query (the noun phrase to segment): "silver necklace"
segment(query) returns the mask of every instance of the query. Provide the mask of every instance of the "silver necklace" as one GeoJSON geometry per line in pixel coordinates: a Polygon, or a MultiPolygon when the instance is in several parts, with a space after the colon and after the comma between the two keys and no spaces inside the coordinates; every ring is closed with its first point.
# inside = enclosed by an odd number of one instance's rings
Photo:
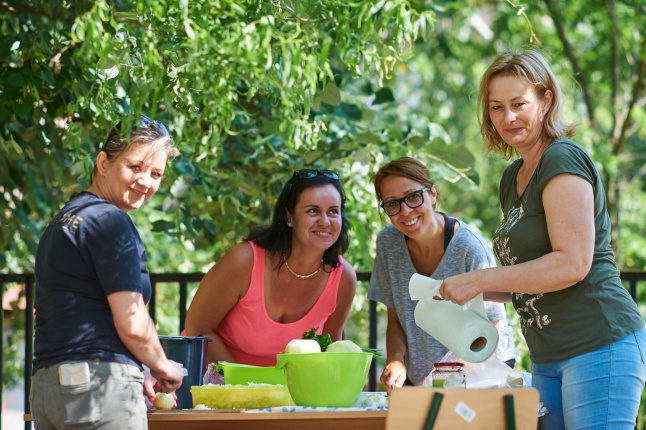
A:
{"type": "Polygon", "coordinates": [[[302,275],[297,273],[292,270],[287,262],[287,258],[283,252],[282,256],[286,267],[291,274],[300,279],[307,279],[312,277],[318,273],[322,267],[323,265],[323,260],[321,260],[321,262],[319,266],[316,270],[311,273],[306,275],[302,275]]]}

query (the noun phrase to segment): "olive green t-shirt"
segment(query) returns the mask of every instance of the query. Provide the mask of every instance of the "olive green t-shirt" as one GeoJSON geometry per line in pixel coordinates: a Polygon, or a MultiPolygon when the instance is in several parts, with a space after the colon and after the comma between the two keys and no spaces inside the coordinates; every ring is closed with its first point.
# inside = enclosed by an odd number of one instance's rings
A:
{"type": "Polygon", "coordinates": [[[527,343],[532,361],[536,363],[545,363],[559,361],[601,348],[643,327],[644,323],[633,300],[621,283],[611,246],[610,221],[607,211],[604,190],[597,170],[591,158],[581,146],[567,139],[559,139],[552,142],[543,154],[529,183],[521,196],[516,194],[516,178],[523,161],[518,159],[506,169],[500,182],[500,199],[504,217],[494,236],[493,249],[500,263],[506,266],[533,260],[552,252],[542,198],[543,189],[549,180],[558,174],[573,174],[581,177],[592,185],[594,194],[595,246],[591,270],[583,280],[566,289],[542,294],[512,294],[512,302],[521,319],[521,327],[527,343]]]}

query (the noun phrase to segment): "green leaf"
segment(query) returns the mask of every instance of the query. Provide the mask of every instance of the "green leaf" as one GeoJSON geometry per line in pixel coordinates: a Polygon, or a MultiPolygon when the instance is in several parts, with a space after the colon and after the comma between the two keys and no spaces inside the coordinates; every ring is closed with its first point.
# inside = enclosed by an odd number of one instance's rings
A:
{"type": "Polygon", "coordinates": [[[341,103],[340,109],[347,118],[357,121],[362,119],[362,109],[355,104],[345,103],[341,103]]]}
{"type": "Polygon", "coordinates": [[[4,79],[7,84],[14,87],[21,88],[28,84],[30,80],[27,74],[28,71],[23,68],[22,70],[8,73],[4,79]]]}
{"type": "Polygon", "coordinates": [[[376,93],[375,91],[375,97],[372,104],[377,105],[385,103],[394,102],[395,100],[394,96],[391,89],[387,87],[382,87],[384,88],[380,88],[376,93]]]}
{"type": "Polygon", "coordinates": [[[322,101],[332,106],[337,107],[341,104],[341,95],[339,89],[333,81],[329,81],[323,90],[318,93],[318,95],[322,101]]]}
{"type": "Polygon", "coordinates": [[[169,221],[163,220],[157,220],[152,223],[152,230],[156,232],[162,232],[174,229],[175,227],[175,223],[169,221]]]}
{"type": "Polygon", "coordinates": [[[332,342],[329,333],[322,333],[321,335],[317,335],[316,332],[318,328],[315,327],[308,331],[302,334],[302,339],[309,339],[316,340],[319,344],[323,353],[332,342]]]}

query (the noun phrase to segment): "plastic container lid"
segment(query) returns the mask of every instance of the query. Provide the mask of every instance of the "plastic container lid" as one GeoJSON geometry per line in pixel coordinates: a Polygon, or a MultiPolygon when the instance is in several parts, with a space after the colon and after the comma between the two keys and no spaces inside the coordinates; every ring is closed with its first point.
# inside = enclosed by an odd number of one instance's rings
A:
{"type": "Polygon", "coordinates": [[[283,370],[272,367],[265,367],[249,365],[237,363],[219,362],[217,366],[218,373],[222,369],[225,384],[232,385],[253,383],[260,384],[260,383],[286,385],[286,378],[283,370]]]}

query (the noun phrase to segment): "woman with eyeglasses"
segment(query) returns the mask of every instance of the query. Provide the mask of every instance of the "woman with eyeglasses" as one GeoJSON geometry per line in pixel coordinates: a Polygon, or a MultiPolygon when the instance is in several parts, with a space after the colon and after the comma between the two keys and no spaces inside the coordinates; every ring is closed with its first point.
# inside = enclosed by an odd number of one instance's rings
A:
{"type": "MultiPolygon", "coordinates": [[[[384,303],[387,307],[388,320],[386,334],[386,364],[380,379],[388,391],[406,384],[420,385],[432,370],[435,362],[440,362],[449,350],[415,324],[414,313],[417,302],[411,299],[408,286],[411,276],[416,273],[436,279],[441,279],[468,271],[494,266],[494,260],[491,250],[480,235],[463,222],[436,210],[439,195],[426,167],[416,159],[404,157],[388,163],[380,168],[373,179],[376,195],[380,206],[391,222],[378,234],[377,249],[368,295],[370,299],[384,303]]],[[[515,349],[512,330],[507,324],[505,308],[502,303],[485,302],[485,308],[489,320],[496,325],[499,331],[499,345],[495,354],[513,368],[515,361],[515,349]]]]}
{"type": "Polygon", "coordinates": [[[227,361],[262,366],[275,366],[277,354],[283,352],[291,339],[301,339],[303,333],[317,327],[317,334],[329,333],[333,341],[340,340],[355,292],[356,282],[355,270],[341,256],[348,248],[349,240],[348,231],[349,225],[344,215],[346,199],[337,174],[333,170],[296,170],[284,187],[275,206],[271,225],[251,230],[248,237],[228,251],[204,276],[188,310],[185,327],[187,336],[204,335],[211,339],[208,348],[208,362],[227,361]]]}
{"type": "Polygon", "coordinates": [[[183,372],[180,364],[167,359],[146,306],[152,292],[144,246],[128,212],[138,209],[155,194],[163,177],[166,166],[178,153],[167,130],[160,122],[142,116],[128,134],[117,125],[111,132],[96,158],[89,188],[72,198],[49,223],[39,243],[35,261],[36,280],[34,357],[30,396],[30,404],[34,422],[39,430],[100,428],[105,429],[147,429],[147,419],[144,392],[151,399],[157,390],[172,393],[182,384],[183,372]],[[145,377],[142,364],[148,367],[155,381],[145,377]]]}

